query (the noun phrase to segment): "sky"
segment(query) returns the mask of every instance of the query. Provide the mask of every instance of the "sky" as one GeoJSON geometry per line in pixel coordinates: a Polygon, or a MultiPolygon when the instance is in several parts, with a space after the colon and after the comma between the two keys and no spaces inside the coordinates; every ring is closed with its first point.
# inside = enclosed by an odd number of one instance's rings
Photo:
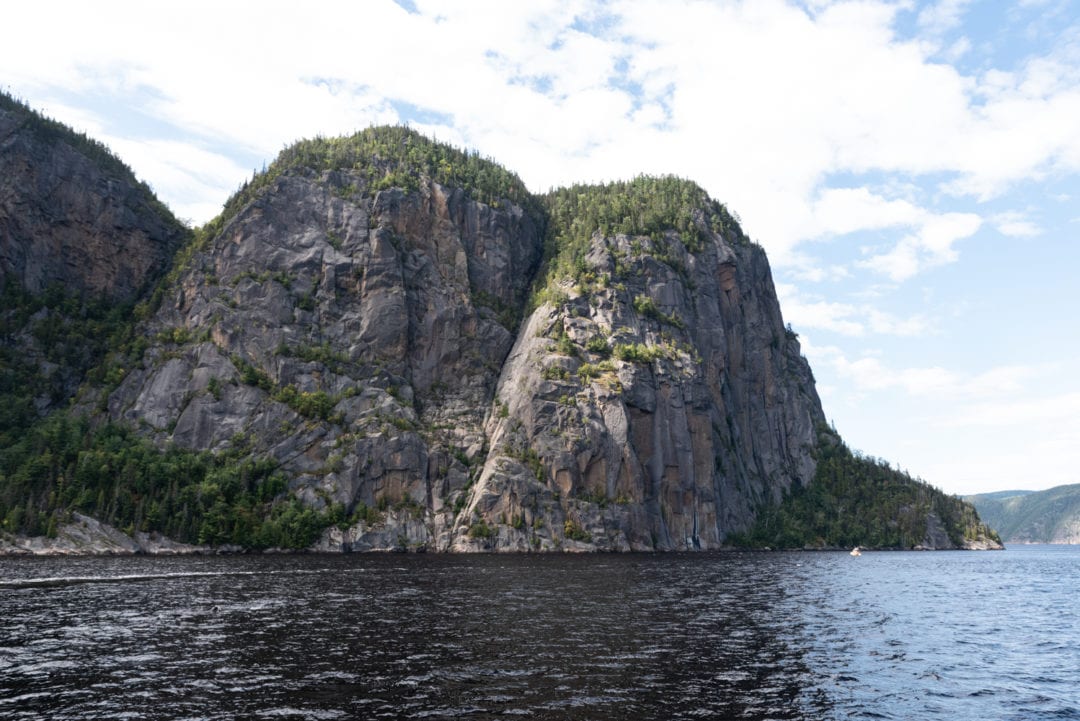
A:
{"type": "Polygon", "coordinates": [[[671,173],[694,180],[741,218],[744,230],[767,250],[785,319],[798,334],[815,374],[826,415],[850,445],[955,494],[1080,484],[1080,194],[1080,0],[895,0],[690,0],[465,2],[366,0],[362,2],[61,2],[38,0],[5,7],[5,33],[0,48],[0,88],[111,147],[182,218],[195,225],[213,218],[234,189],[298,138],[349,134],[372,124],[403,123],[438,139],[478,151],[516,172],[537,193],[565,184],[671,173]]]}

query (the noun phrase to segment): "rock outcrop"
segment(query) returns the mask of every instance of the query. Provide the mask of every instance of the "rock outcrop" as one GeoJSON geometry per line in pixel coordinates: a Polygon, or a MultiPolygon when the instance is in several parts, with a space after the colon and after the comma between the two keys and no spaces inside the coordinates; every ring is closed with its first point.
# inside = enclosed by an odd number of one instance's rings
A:
{"type": "MultiPolygon", "coordinates": [[[[399,530],[389,513],[379,533],[411,545],[425,545],[453,519],[448,502],[469,484],[471,466],[484,463],[487,442],[483,426],[503,362],[513,343],[517,317],[507,309],[522,308],[542,254],[542,227],[519,207],[494,208],[468,199],[463,191],[429,181],[413,194],[394,188],[371,192],[364,177],[337,172],[284,175],[236,215],[196,254],[149,328],[163,342],[148,350],[143,366],[132,370],[107,402],[112,420],[144,426],[160,440],[193,449],[221,449],[241,436],[282,465],[299,497],[318,508],[337,501],[351,511],[358,505],[418,508],[425,523],[402,522],[399,530]]],[[[346,535],[349,547],[384,547],[358,530],[346,535]]]]}
{"type": "Polygon", "coordinates": [[[811,482],[816,428],[824,423],[811,372],[794,336],[784,328],[764,253],[731,230],[730,240],[702,225],[700,250],[691,253],[675,231],[657,239],[594,235],[587,256],[588,272],[602,280],[589,288],[563,281],[564,301],[542,304],[524,323],[501,375],[493,413],[486,426],[491,448],[463,516],[442,543],[455,550],[489,547],[517,550],[583,545],[609,550],[678,550],[719,548],[730,532],[746,528],[760,503],[777,503],[790,484],[811,482]],[[492,536],[468,532],[478,523],[499,529],[492,536]]]}
{"type": "Polygon", "coordinates": [[[138,532],[131,536],[94,518],[75,513],[70,521],[59,525],[56,533],[52,536],[37,536],[33,537],[0,535],[0,555],[73,556],[127,555],[186,555],[199,553],[210,554],[220,550],[206,546],[178,543],[159,534],[138,532]]]}
{"type": "Polygon", "coordinates": [[[90,369],[99,364],[108,350],[109,333],[124,321],[115,317],[117,308],[132,304],[160,277],[189,233],[132,172],[98,143],[40,115],[7,96],[0,93],[0,293],[0,406],[0,440],[10,431],[18,433],[37,418],[68,402],[90,369]]]}

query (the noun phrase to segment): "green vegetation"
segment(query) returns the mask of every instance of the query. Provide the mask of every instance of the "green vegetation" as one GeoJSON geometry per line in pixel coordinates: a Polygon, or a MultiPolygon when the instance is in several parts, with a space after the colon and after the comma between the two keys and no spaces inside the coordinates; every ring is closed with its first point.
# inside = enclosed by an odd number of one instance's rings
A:
{"type": "Polygon", "coordinates": [[[521,320],[521,308],[503,302],[499,297],[483,291],[472,291],[472,301],[476,307],[489,309],[494,313],[498,322],[505,328],[512,330],[516,329],[521,320]]]}
{"type": "Polygon", "coordinates": [[[271,165],[242,186],[226,204],[221,219],[221,225],[281,176],[291,171],[349,171],[361,175],[371,192],[398,186],[407,191],[416,191],[422,178],[428,178],[444,185],[463,189],[470,198],[497,207],[504,199],[521,206],[539,221],[543,216],[543,210],[537,198],[530,193],[517,175],[472,151],[466,151],[427,138],[412,129],[401,126],[370,127],[349,137],[305,139],[285,148],[271,165]]]}
{"type": "Polygon", "coordinates": [[[661,346],[638,343],[631,343],[629,344],[616,344],[613,350],[614,357],[625,362],[648,364],[658,359],[670,356],[668,349],[661,346]]]}
{"type": "MultiPolygon", "coordinates": [[[[253,458],[245,443],[222,454],[171,449],[162,451],[127,427],[107,424],[98,428],[62,409],[42,419],[34,401],[44,397],[53,405],[62,404],[83,379],[107,390],[124,378],[124,366],[141,358],[150,340],[134,331],[138,307],[82,298],[56,286],[37,296],[28,293],[13,279],[4,279],[0,288],[0,498],[0,529],[11,532],[55,534],[58,524],[71,519],[72,512],[86,513],[127,531],[157,531],[181,541],[213,544],[232,543],[254,548],[274,546],[297,548],[309,546],[344,510],[336,507],[317,513],[286,493],[286,479],[270,460],[253,458]]],[[[335,400],[323,393],[301,393],[289,388],[280,390],[283,400],[308,417],[328,418],[335,400]]],[[[234,358],[243,380],[271,392],[275,388],[268,375],[250,364],[234,358]]],[[[186,328],[170,328],[154,340],[168,344],[182,344],[193,340],[186,328]]],[[[206,391],[218,399],[223,391],[220,379],[211,377],[206,391]]]]}
{"type": "MultiPolygon", "coordinates": [[[[301,415],[308,418],[334,422],[340,422],[340,418],[332,415],[333,409],[340,400],[339,396],[331,395],[323,391],[301,391],[293,385],[278,387],[266,372],[234,353],[229,359],[240,373],[242,383],[256,387],[270,394],[274,400],[284,403],[301,415]]],[[[294,350],[284,346],[278,349],[278,354],[289,355],[295,354],[306,360],[317,360],[331,363],[332,359],[327,358],[328,349],[324,347],[302,347],[294,350]]]]}
{"type": "Polygon", "coordinates": [[[481,519],[472,524],[468,530],[468,534],[469,538],[478,539],[487,539],[495,536],[497,532],[496,528],[488,525],[485,520],[481,519]]]}
{"type": "Polygon", "coordinates": [[[249,270],[240,273],[235,276],[232,281],[232,285],[235,286],[245,279],[249,279],[259,284],[272,280],[278,283],[287,289],[291,289],[292,279],[288,273],[281,271],[275,272],[268,270],[259,273],[249,270]]]}
{"type": "Polygon", "coordinates": [[[605,338],[601,336],[594,336],[587,341],[584,348],[590,353],[598,355],[602,358],[607,358],[611,355],[612,350],[605,338]]]}
{"type": "Polygon", "coordinates": [[[277,348],[276,354],[281,356],[297,358],[305,362],[314,362],[321,363],[334,372],[340,372],[341,368],[349,363],[349,359],[346,354],[333,349],[327,341],[319,345],[302,344],[295,346],[282,345],[277,348]]]}
{"type": "Polygon", "coordinates": [[[656,321],[674,326],[681,329],[685,329],[685,323],[679,318],[673,315],[666,314],[661,311],[650,296],[644,295],[637,295],[633,301],[633,307],[638,314],[656,321]]]}
{"type": "Polygon", "coordinates": [[[632,180],[595,185],[577,185],[552,191],[543,197],[548,214],[545,255],[545,273],[536,286],[534,305],[549,299],[542,294],[555,292],[554,285],[558,280],[569,278],[579,283],[589,283],[599,280],[584,260],[593,234],[598,232],[604,236],[619,234],[651,237],[655,252],[666,252],[666,232],[676,231],[690,252],[699,250],[704,227],[720,233],[733,230],[732,240],[744,237],[737,223],[722,204],[711,199],[703,189],[693,182],[672,176],[640,176],[632,180]]]}
{"type": "Polygon", "coordinates": [[[14,278],[0,279],[0,448],[7,448],[24,435],[27,429],[40,420],[35,400],[42,399],[55,406],[64,402],[87,374],[96,382],[106,384],[117,382],[123,377],[123,370],[102,364],[108,353],[141,355],[149,341],[134,334],[131,322],[132,306],[67,294],[62,287],[54,285],[38,296],[27,293],[14,278]]]}
{"type": "Polygon", "coordinates": [[[274,392],[272,398],[287,405],[300,415],[309,418],[327,421],[333,420],[331,414],[339,399],[320,390],[312,392],[300,391],[293,385],[288,385],[274,392]]]}
{"type": "Polygon", "coordinates": [[[66,413],[56,413],[34,427],[17,442],[0,449],[0,520],[5,531],[42,535],[77,510],[127,531],[157,531],[184,542],[218,544],[231,543],[253,548],[277,547],[302,548],[313,544],[323,529],[344,519],[344,508],[336,504],[321,512],[305,507],[287,492],[287,480],[272,459],[253,457],[246,439],[237,437],[228,451],[216,454],[171,448],[161,451],[126,427],[108,424],[96,429],[84,418],[71,419],[66,413]]]}
{"type": "Polygon", "coordinates": [[[956,545],[983,536],[997,540],[997,535],[981,523],[973,507],[879,460],[852,453],[844,444],[821,443],[818,450],[818,465],[812,484],[793,486],[780,505],[762,509],[753,528],[747,533],[731,537],[730,541],[736,546],[781,548],[834,547],[911,548],[922,543],[927,533],[927,515],[933,511],[940,519],[950,540],[956,545]]]}
{"type": "Polygon", "coordinates": [[[586,531],[573,519],[567,519],[564,524],[564,536],[568,539],[588,543],[592,541],[592,535],[586,531]]]}
{"type": "Polygon", "coordinates": [[[579,366],[577,373],[583,382],[587,383],[596,378],[608,373],[614,373],[616,369],[614,362],[610,360],[606,360],[595,364],[589,363],[584,363],[579,366]]]}
{"type": "Polygon", "coordinates": [[[269,393],[274,391],[275,387],[274,383],[267,373],[261,369],[248,362],[238,355],[234,354],[229,357],[232,363],[240,373],[242,383],[259,388],[269,393]]]}
{"type": "Polygon", "coordinates": [[[564,368],[552,365],[543,368],[541,375],[544,380],[568,380],[570,376],[569,371],[564,368]]]}

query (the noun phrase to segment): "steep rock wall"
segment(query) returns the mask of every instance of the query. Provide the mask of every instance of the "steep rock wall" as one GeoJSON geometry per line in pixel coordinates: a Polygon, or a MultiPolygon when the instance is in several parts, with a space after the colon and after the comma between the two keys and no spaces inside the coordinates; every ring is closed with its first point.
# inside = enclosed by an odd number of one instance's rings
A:
{"type": "MultiPolygon", "coordinates": [[[[112,419],[146,427],[158,440],[194,449],[237,447],[272,456],[292,478],[293,491],[314,507],[341,502],[351,512],[359,506],[411,512],[383,515],[394,528],[372,531],[378,536],[426,546],[435,528],[451,517],[446,498],[468,485],[470,465],[487,447],[482,425],[504,358],[512,346],[516,317],[540,258],[542,245],[538,223],[514,205],[499,209],[469,200],[462,191],[427,182],[419,192],[370,191],[364,179],[344,172],[286,174],[228,222],[194,258],[146,331],[158,340],[107,401],[112,419]]],[[[347,535],[345,543],[362,548],[372,545],[363,527],[347,535]]]]}
{"type": "Polygon", "coordinates": [[[149,327],[157,341],[107,401],[112,419],[147,428],[158,440],[194,449],[238,448],[272,456],[292,478],[292,490],[310,505],[382,510],[328,536],[323,545],[351,548],[418,546],[441,550],[692,549],[720,547],[729,533],[749,526],[760,503],[775,503],[792,483],[808,483],[813,476],[815,431],[824,421],[809,368],[782,320],[764,252],[731,230],[726,237],[702,224],[703,241],[691,253],[674,230],[655,238],[594,235],[587,257],[592,281],[558,286],[555,302],[543,303],[518,323],[540,261],[542,221],[509,204],[498,210],[429,180],[416,192],[370,190],[363,178],[340,171],[283,175],[225,225],[194,258],[149,327]]]}
{"type": "Polygon", "coordinates": [[[487,423],[491,449],[470,502],[447,546],[453,549],[595,548],[617,550],[679,550],[720,547],[729,533],[747,528],[759,503],[776,502],[791,483],[807,483],[813,478],[815,431],[824,421],[813,378],[795,337],[784,328],[765,256],[759,247],[709,231],[702,248],[691,254],[673,231],[662,239],[594,236],[587,261],[597,282],[583,285],[562,284],[562,302],[541,305],[523,326],[499,381],[495,412],[487,423]],[[499,528],[489,537],[477,531],[477,524],[499,528]]]}

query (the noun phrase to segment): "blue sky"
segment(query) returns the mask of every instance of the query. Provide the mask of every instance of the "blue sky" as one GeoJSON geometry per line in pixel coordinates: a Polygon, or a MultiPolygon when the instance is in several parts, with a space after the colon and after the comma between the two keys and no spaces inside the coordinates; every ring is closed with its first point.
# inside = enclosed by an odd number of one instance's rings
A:
{"type": "Polygon", "coordinates": [[[799,332],[817,378],[826,414],[853,447],[882,458],[955,494],[1080,482],[1080,302],[1074,278],[1080,257],[1080,0],[834,2],[827,1],[439,2],[52,2],[42,0],[5,9],[5,42],[0,45],[0,86],[52,116],[105,141],[183,218],[198,224],[214,216],[232,190],[296,138],[349,133],[374,123],[403,122],[442,140],[476,149],[515,170],[535,192],[571,182],[627,178],[642,172],[678,174],[695,180],[742,217],[744,229],[768,251],[786,320],[799,332]]]}

